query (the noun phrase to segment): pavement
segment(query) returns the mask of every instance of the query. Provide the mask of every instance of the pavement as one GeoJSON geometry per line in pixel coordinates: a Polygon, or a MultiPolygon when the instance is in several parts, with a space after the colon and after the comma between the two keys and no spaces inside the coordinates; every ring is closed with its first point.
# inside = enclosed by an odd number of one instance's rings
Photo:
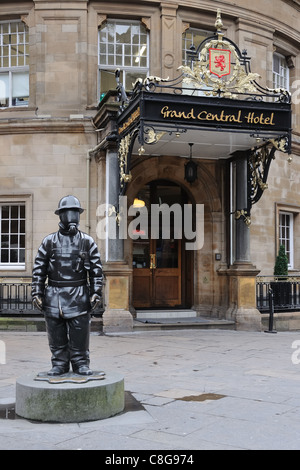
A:
{"type": "MultiPolygon", "coordinates": [[[[46,332],[0,331],[0,450],[92,450],[113,451],[113,458],[120,458],[125,451],[135,452],[148,451],[154,456],[166,451],[171,454],[192,455],[200,450],[300,450],[300,332],[280,332],[276,334],[261,332],[249,332],[215,329],[184,329],[149,330],[115,334],[91,333],[91,367],[97,370],[116,372],[124,376],[126,404],[123,412],[107,419],[80,423],[55,423],[35,422],[16,416],[14,411],[16,378],[50,369],[50,356],[46,332]]],[[[125,461],[135,467],[136,463],[125,461]]]]}

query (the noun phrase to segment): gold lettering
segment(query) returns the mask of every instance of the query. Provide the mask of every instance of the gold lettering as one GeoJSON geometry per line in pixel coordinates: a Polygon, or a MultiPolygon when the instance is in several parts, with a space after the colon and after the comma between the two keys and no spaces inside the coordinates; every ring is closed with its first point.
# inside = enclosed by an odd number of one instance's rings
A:
{"type": "Polygon", "coordinates": [[[274,116],[274,112],[270,114],[272,115],[271,116],[269,124],[271,125],[275,125],[275,123],[273,121],[274,116]]]}
{"type": "Polygon", "coordinates": [[[205,120],[208,118],[204,117],[202,117],[202,113],[203,114],[206,116],[207,116],[207,111],[201,111],[198,115],[198,117],[197,115],[198,120],[205,120]]]}
{"type": "Polygon", "coordinates": [[[187,118],[190,119],[195,119],[194,113],[194,109],[192,108],[190,112],[188,113],[187,118]]]}
{"type": "MultiPolygon", "coordinates": [[[[208,121],[225,122],[242,124],[245,120],[248,124],[257,125],[257,124],[264,125],[275,125],[274,120],[274,112],[267,118],[264,113],[257,114],[253,111],[248,112],[248,114],[242,117],[242,110],[238,110],[235,114],[226,114],[224,109],[216,113],[212,113],[206,110],[202,110],[196,115],[193,107],[188,111],[180,111],[175,109],[171,109],[167,106],[165,106],[161,109],[161,113],[164,119],[170,118],[174,118],[187,120],[196,119],[200,121],[208,121]]],[[[128,122],[123,126],[129,125],[128,122]]]]}
{"type": "Polygon", "coordinates": [[[169,106],[164,106],[161,110],[161,114],[162,114],[164,118],[168,117],[167,113],[168,107],[169,106]]]}
{"type": "Polygon", "coordinates": [[[265,117],[263,112],[259,115],[255,115],[255,112],[249,112],[247,116],[245,116],[245,118],[249,125],[250,124],[258,124],[258,123],[262,125],[275,125],[274,121],[273,123],[274,113],[271,113],[271,117],[265,117]]]}
{"type": "Polygon", "coordinates": [[[238,123],[242,123],[242,121],[241,117],[242,111],[240,110],[239,109],[237,121],[238,123]]]}
{"type": "Polygon", "coordinates": [[[123,125],[121,128],[120,126],[118,130],[119,134],[120,134],[130,126],[140,115],[140,107],[138,107],[132,114],[128,119],[123,125]]]}
{"type": "Polygon", "coordinates": [[[164,106],[161,110],[161,114],[162,114],[164,118],[168,118],[168,117],[172,118],[185,119],[196,119],[194,114],[194,110],[192,107],[191,109],[188,113],[184,111],[172,110],[170,110],[168,106],[164,106]]]}
{"type": "Polygon", "coordinates": [[[225,114],[224,110],[223,109],[219,115],[218,113],[214,114],[210,113],[204,110],[198,114],[197,119],[200,120],[214,121],[223,122],[231,122],[242,123],[241,116],[241,110],[239,110],[237,115],[233,114],[225,114]]]}

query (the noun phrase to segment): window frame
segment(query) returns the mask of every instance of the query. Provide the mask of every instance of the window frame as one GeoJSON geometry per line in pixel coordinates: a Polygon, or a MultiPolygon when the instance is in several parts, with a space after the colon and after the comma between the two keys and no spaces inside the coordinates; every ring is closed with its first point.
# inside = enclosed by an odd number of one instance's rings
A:
{"type": "Polygon", "coordinates": [[[187,66],[185,65],[190,66],[190,61],[188,55],[189,52],[191,52],[190,47],[193,45],[195,48],[195,52],[203,40],[213,35],[213,32],[211,31],[200,28],[194,28],[193,27],[186,29],[182,34],[182,65],[187,66]],[[191,44],[189,48],[183,46],[186,45],[186,42],[189,41],[185,36],[189,31],[192,35],[192,38],[198,33],[200,36],[202,32],[203,34],[203,38],[200,43],[195,45],[194,40],[192,39],[191,44]]]}
{"type": "Polygon", "coordinates": [[[294,213],[289,211],[279,209],[278,216],[278,240],[279,246],[284,245],[286,253],[288,257],[288,269],[290,270],[294,269],[294,213]],[[282,216],[288,217],[289,223],[282,224],[282,216]],[[286,234],[287,227],[289,232],[289,235],[286,234]],[[283,235],[283,230],[285,230],[285,234],[283,235]]]}
{"type": "Polygon", "coordinates": [[[6,205],[25,205],[25,262],[18,264],[13,263],[9,264],[0,264],[0,275],[4,275],[5,271],[10,273],[14,271],[18,272],[22,271],[25,276],[27,272],[29,276],[32,269],[32,262],[31,255],[32,257],[33,229],[33,199],[32,194],[28,193],[23,193],[21,194],[0,194],[0,202],[1,206],[6,205]]]}
{"type": "Polygon", "coordinates": [[[0,252],[0,270],[25,269],[26,243],[26,202],[0,202],[0,239],[1,243],[0,252]],[[5,262],[2,262],[2,255],[3,250],[7,250],[7,253],[9,261],[5,262]],[[18,261],[10,261],[12,253],[14,249],[17,251],[17,255],[18,261]],[[8,228],[7,232],[2,233],[2,226],[4,225],[3,221],[7,221],[8,228]],[[8,206],[9,210],[8,217],[3,217],[3,208],[8,206]],[[12,228],[12,221],[17,221],[17,231],[14,232],[12,228]],[[12,210],[13,206],[18,208],[18,212],[17,216],[12,215],[12,210]],[[17,246],[15,247],[12,246],[12,238],[17,236],[17,246]],[[20,261],[21,250],[25,251],[24,252],[24,261],[20,261]],[[3,237],[7,237],[7,248],[3,246],[4,244],[3,237]],[[21,211],[21,207],[24,208],[24,217],[22,217],[21,211]],[[22,236],[25,242],[21,243],[21,238],[22,236]],[[22,232],[21,228],[21,223],[24,228],[22,232]]]}
{"type": "Polygon", "coordinates": [[[272,80],[273,88],[278,89],[276,88],[281,88],[285,89],[289,91],[290,86],[289,85],[289,69],[286,58],[284,55],[277,52],[273,52],[272,65],[272,80]],[[274,67],[275,63],[275,59],[276,57],[279,61],[279,72],[276,72],[274,67]],[[284,69],[285,73],[285,74],[280,73],[284,69]],[[284,81],[283,85],[282,81],[284,81]]]}
{"type": "Polygon", "coordinates": [[[117,19],[107,19],[105,23],[98,28],[98,44],[97,67],[98,67],[97,94],[100,99],[100,102],[107,92],[101,92],[101,72],[112,73],[113,75],[118,67],[121,71],[120,78],[120,82],[126,91],[130,91],[126,87],[126,74],[139,72],[139,77],[146,77],[149,73],[149,66],[150,62],[149,51],[150,42],[149,33],[140,20],[129,20],[117,19]],[[146,66],[125,65],[124,58],[126,57],[131,57],[131,64],[134,57],[133,53],[129,54],[125,54],[124,51],[127,43],[116,43],[116,29],[114,32],[114,42],[112,43],[114,48],[114,64],[100,64],[100,45],[101,47],[100,35],[102,30],[108,23],[116,25],[127,25],[144,27],[147,39],[146,52],[146,66]],[[122,64],[118,65],[116,62],[116,46],[122,44],[122,54],[120,55],[122,59],[122,64]]]}
{"type": "MultiPolygon", "coordinates": [[[[182,34],[181,40],[182,48],[182,57],[181,61],[183,66],[189,66],[193,69],[193,63],[189,57],[188,53],[191,52],[190,48],[192,45],[196,48],[194,52],[196,52],[201,43],[207,38],[212,36],[214,32],[200,28],[194,28],[192,27],[185,30],[182,34]],[[201,41],[194,43],[194,38],[197,33],[201,37],[201,41]],[[190,32],[192,36],[191,40],[185,37],[187,32],[190,32]],[[191,44],[189,48],[185,47],[188,40],[191,44]]],[[[200,88],[202,89],[195,89],[194,85],[184,84],[182,92],[184,95],[205,96],[205,92],[212,89],[211,87],[205,85],[200,88]]],[[[195,59],[199,61],[199,56],[195,59]]]]}
{"type": "MultiPolygon", "coordinates": [[[[0,109],[20,107],[28,107],[29,99],[29,27],[19,19],[13,20],[0,21],[0,78],[5,75],[6,80],[0,80],[2,81],[5,92],[4,101],[8,101],[8,104],[1,105],[1,95],[0,98],[0,109]],[[25,87],[28,88],[28,100],[21,101],[17,103],[19,97],[14,97],[13,82],[17,74],[25,74],[27,78],[25,87]],[[13,45],[10,39],[7,45],[3,40],[5,35],[11,36],[9,35],[16,34],[16,46],[22,45],[24,48],[24,58],[22,66],[19,63],[19,59],[23,56],[18,53],[15,55],[11,54],[13,45]],[[12,32],[11,28],[13,24],[23,25],[24,31],[22,32],[12,32]],[[8,32],[4,34],[2,30],[3,25],[8,25],[8,32]],[[12,57],[16,57],[17,65],[11,65],[12,57]],[[3,56],[3,51],[6,46],[8,48],[7,55],[3,56]],[[8,63],[5,67],[4,64],[4,58],[7,57],[8,63]],[[23,42],[19,41],[21,33],[24,37],[23,42]],[[7,85],[8,91],[5,90],[7,85]],[[27,60],[28,64],[26,65],[27,60]]],[[[1,93],[1,86],[0,91],[1,93]]]]}

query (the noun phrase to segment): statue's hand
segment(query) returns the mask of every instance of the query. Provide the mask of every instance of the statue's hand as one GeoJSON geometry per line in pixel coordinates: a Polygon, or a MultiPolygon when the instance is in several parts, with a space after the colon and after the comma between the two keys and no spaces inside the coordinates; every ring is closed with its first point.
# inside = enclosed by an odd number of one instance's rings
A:
{"type": "Polygon", "coordinates": [[[33,297],[32,301],[34,308],[36,308],[41,311],[43,310],[43,300],[41,296],[37,295],[33,297]]]}
{"type": "Polygon", "coordinates": [[[92,310],[96,310],[95,309],[97,306],[101,301],[101,297],[97,294],[93,294],[90,299],[91,304],[92,308],[92,310]]]}

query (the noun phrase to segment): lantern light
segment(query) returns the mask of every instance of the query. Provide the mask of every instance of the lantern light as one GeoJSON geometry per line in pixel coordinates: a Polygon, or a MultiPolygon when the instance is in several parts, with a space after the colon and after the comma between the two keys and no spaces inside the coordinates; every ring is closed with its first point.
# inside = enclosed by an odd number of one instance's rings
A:
{"type": "Polygon", "coordinates": [[[190,157],[189,161],[185,164],[185,180],[191,184],[192,183],[197,179],[197,164],[193,161],[192,160],[192,146],[194,145],[193,143],[189,143],[190,149],[190,157]]]}

